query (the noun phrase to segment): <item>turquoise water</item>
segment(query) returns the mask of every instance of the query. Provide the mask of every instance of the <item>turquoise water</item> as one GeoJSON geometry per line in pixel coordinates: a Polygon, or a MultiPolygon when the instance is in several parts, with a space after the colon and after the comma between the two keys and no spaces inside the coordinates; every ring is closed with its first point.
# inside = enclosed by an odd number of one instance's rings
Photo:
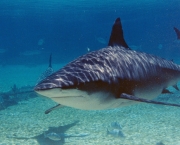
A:
{"type": "MultiPolygon", "coordinates": [[[[32,145],[50,145],[57,144],[82,145],[86,144],[93,145],[160,145],[180,145],[180,112],[179,108],[166,106],[143,104],[143,103],[116,109],[99,111],[88,111],[65,107],[53,111],[49,114],[43,114],[46,110],[56,105],[56,103],[33,92],[32,90],[38,79],[48,66],[49,55],[52,54],[52,66],[55,71],[59,69],[72,60],[90,51],[94,51],[107,46],[112,26],[116,18],[120,17],[122,22],[125,40],[130,47],[134,50],[141,51],[157,55],[180,64],[179,56],[180,52],[180,43],[172,27],[180,28],[180,23],[179,19],[180,15],[180,0],[175,0],[171,1],[165,0],[155,1],[151,0],[143,1],[118,1],[114,0],[100,1],[94,1],[72,0],[68,1],[42,0],[37,1],[31,0],[27,1],[23,0],[14,1],[8,0],[0,0],[0,7],[0,75],[0,145],[11,145],[15,144],[32,145]],[[107,130],[113,130],[112,123],[117,122],[121,127],[119,136],[107,134],[107,130]],[[54,140],[46,136],[51,133],[55,133],[61,135],[59,140],[54,140]],[[21,92],[31,91],[26,93],[21,92]]],[[[171,87],[173,94],[165,94],[158,96],[157,100],[180,104],[179,91],[171,87]]]]}

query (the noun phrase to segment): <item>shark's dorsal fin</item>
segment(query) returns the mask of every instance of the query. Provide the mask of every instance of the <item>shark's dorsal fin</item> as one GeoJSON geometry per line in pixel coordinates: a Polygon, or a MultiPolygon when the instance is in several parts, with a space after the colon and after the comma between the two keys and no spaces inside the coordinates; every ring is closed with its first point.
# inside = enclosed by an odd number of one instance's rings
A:
{"type": "Polygon", "coordinates": [[[124,39],[122,26],[120,18],[117,18],[112,28],[111,35],[109,41],[108,46],[113,46],[111,47],[116,46],[122,46],[127,49],[130,49],[124,39]]]}
{"type": "Polygon", "coordinates": [[[49,61],[49,67],[52,68],[52,54],[50,54],[49,61]]]}
{"type": "Polygon", "coordinates": [[[177,35],[177,39],[180,39],[180,30],[178,30],[175,26],[174,29],[177,35]]]}
{"type": "Polygon", "coordinates": [[[151,100],[146,99],[137,97],[132,95],[127,95],[129,94],[122,93],[120,96],[121,99],[125,99],[130,100],[141,102],[155,104],[165,105],[170,106],[180,107],[180,104],[175,104],[164,102],[162,102],[151,100]]]}

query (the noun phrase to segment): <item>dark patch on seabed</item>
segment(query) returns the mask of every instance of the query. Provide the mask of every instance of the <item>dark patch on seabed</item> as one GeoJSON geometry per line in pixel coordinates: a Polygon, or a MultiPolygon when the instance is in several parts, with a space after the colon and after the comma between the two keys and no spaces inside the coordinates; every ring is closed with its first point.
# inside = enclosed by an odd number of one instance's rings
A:
{"type": "Polygon", "coordinates": [[[56,127],[49,127],[49,129],[45,132],[36,136],[28,138],[26,137],[17,137],[16,135],[12,136],[8,136],[8,138],[12,138],[25,140],[30,139],[34,139],[41,145],[63,145],[65,142],[65,138],[75,137],[77,136],[65,136],[66,131],[70,129],[72,127],[76,125],[79,121],[77,121],[73,122],[73,123],[62,126],[56,127]],[[46,137],[45,138],[45,134],[52,133],[54,132],[58,134],[61,134],[61,138],[60,140],[56,140],[56,141],[50,139],[46,137]]]}
{"type": "Polygon", "coordinates": [[[33,91],[33,87],[31,86],[24,86],[20,88],[19,88],[14,84],[10,89],[10,91],[4,92],[0,92],[0,110],[2,110],[14,105],[18,105],[19,102],[30,99],[31,98],[37,97],[37,94],[33,91]]]}

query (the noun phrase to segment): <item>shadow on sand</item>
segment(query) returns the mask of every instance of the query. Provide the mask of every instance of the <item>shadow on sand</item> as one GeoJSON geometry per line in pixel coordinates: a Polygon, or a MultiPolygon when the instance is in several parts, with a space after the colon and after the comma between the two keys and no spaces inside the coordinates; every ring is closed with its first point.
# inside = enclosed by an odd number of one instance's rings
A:
{"type": "Polygon", "coordinates": [[[37,142],[41,145],[63,145],[65,142],[65,138],[75,137],[79,137],[75,135],[74,136],[72,135],[65,135],[65,132],[72,127],[76,125],[79,121],[76,121],[72,123],[64,126],[54,127],[49,127],[49,129],[45,132],[41,134],[30,138],[22,137],[10,137],[8,138],[24,139],[33,139],[37,140],[37,142]],[[53,132],[54,132],[61,135],[61,140],[55,141],[45,137],[44,134],[52,133],[53,132]]]}

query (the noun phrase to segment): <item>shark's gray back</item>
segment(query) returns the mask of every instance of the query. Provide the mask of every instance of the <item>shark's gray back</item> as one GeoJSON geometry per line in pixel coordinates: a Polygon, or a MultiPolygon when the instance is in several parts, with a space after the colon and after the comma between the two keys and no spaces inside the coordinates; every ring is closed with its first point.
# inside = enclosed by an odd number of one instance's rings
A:
{"type": "Polygon", "coordinates": [[[88,82],[101,81],[109,83],[115,83],[120,80],[137,81],[143,81],[149,79],[153,77],[158,77],[162,74],[171,71],[178,72],[180,71],[180,67],[172,62],[149,54],[138,52],[132,50],[128,50],[122,47],[116,46],[112,47],[109,47],[96,51],[87,54],[82,56],[71,62],[63,68],[56,72],[51,75],[41,82],[37,89],[46,89],[62,87],[76,86],[76,85],[88,82]]]}

